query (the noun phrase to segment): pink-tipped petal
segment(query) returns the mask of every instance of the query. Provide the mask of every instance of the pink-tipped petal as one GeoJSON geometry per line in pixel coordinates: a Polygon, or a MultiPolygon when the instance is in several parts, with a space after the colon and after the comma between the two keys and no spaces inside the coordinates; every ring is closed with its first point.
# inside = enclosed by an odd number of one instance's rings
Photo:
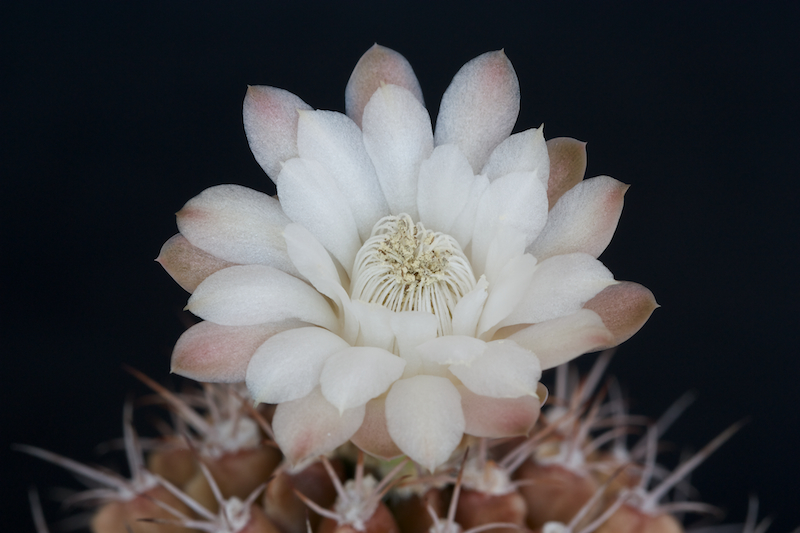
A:
{"type": "Polygon", "coordinates": [[[176,216],[179,231],[191,244],[224,260],[240,264],[266,264],[293,274],[298,274],[288,256],[284,239],[282,235],[283,229],[291,221],[284,213],[278,200],[263,193],[242,186],[226,184],[208,188],[187,202],[176,216]]]}
{"type": "Polygon", "coordinates": [[[291,321],[273,324],[261,324],[250,326],[222,326],[205,320],[195,325],[182,334],[174,348],[171,361],[171,372],[202,382],[217,382],[234,383],[244,381],[248,364],[253,354],[259,346],[272,336],[288,329],[301,326],[303,322],[291,321]]]}
{"type": "Polygon", "coordinates": [[[596,258],[603,252],[610,242],[616,229],[623,207],[623,198],[629,186],[607,176],[599,176],[580,182],[562,196],[556,205],[549,212],[547,223],[537,239],[525,250],[541,261],[551,256],[576,252],[586,253],[596,258]]]}
{"type": "Polygon", "coordinates": [[[285,90],[267,86],[249,86],[243,104],[243,120],[246,136],[256,160],[275,183],[281,170],[281,163],[298,155],[297,134],[298,110],[308,110],[313,109],[297,96],[285,90]]]}
{"type": "Polygon", "coordinates": [[[345,90],[345,102],[347,114],[360,128],[365,107],[376,90],[384,84],[391,84],[403,87],[412,93],[418,101],[424,105],[423,95],[418,81],[409,62],[399,53],[388,48],[375,44],[360,58],[350,77],[345,90]]]}
{"type": "Polygon", "coordinates": [[[550,163],[550,169],[548,185],[548,197],[550,209],[556,204],[560,197],[582,180],[585,174],[587,164],[586,143],[575,139],[563,137],[552,139],[546,142],[550,163]]]}
{"type": "Polygon", "coordinates": [[[276,322],[289,319],[295,319],[315,324],[334,331],[338,330],[338,320],[326,299],[310,286],[297,278],[271,267],[264,265],[242,265],[227,268],[214,273],[201,283],[189,299],[186,309],[202,318],[222,325],[239,326],[276,322]]]}
{"type": "Polygon", "coordinates": [[[483,54],[464,65],[457,73],[443,96],[435,130],[435,145],[458,144],[476,172],[483,167],[490,154],[511,132],[518,116],[520,101],[519,83],[511,63],[502,50],[483,54]]]}
{"type": "Polygon", "coordinates": [[[345,443],[358,430],[364,419],[366,409],[363,405],[346,411],[340,415],[337,409],[326,401],[318,386],[308,396],[278,405],[272,423],[276,441],[282,451],[291,464],[296,465],[303,461],[326,453],[345,443]]]}
{"type": "Polygon", "coordinates": [[[427,111],[407,89],[394,85],[386,85],[376,90],[365,109],[362,124],[364,145],[372,160],[391,214],[407,213],[414,219],[418,219],[417,204],[417,185],[421,162],[430,156],[433,149],[433,138],[430,119],[427,111]]]}
{"type": "Polygon", "coordinates": [[[587,254],[574,253],[565,255],[554,256],[538,264],[530,284],[520,302],[510,315],[499,324],[500,327],[518,324],[532,324],[575,313],[587,302],[608,286],[616,283],[610,271],[600,262],[587,254]]]}
{"type": "Polygon", "coordinates": [[[529,326],[506,337],[535,353],[541,362],[542,370],[546,370],[567,362],[585,353],[596,351],[613,344],[614,336],[606,327],[598,314],[588,309],[581,309],[575,313],[529,326]]]}
{"type": "Polygon", "coordinates": [[[465,425],[460,396],[456,388],[448,378],[424,375],[419,375],[414,377],[397,381],[390,390],[386,398],[386,415],[389,434],[400,449],[413,460],[433,472],[436,467],[447,461],[461,440],[465,425]]]}
{"type": "Polygon", "coordinates": [[[163,245],[156,260],[178,284],[191,294],[203,280],[216,271],[235,265],[236,263],[228,262],[194,246],[181,234],[176,234],[163,245]]]}
{"type": "Polygon", "coordinates": [[[385,397],[382,396],[371,400],[366,405],[366,412],[364,420],[360,428],[351,438],[351,442],[368,454],[387,460],[395,458],[403,453],[394,442],[388,432],[385,410],[385,397]]]}
{"type": "Polygon", "coordinates": [[[517,398],[493,398],[476,394],[463,385],[458,387],[465,419],[465,433],[479,437],[498,438],[528,435],[539,416],[541,399],[536,396],[524,396],[517,398]]]}
{"type": "Polygon", "coordinates": [[[601,317],[604,324],[614,336],[614,342],[609,346],[615,346],[630,338],[644,325],[658,305],[652,292],[645,287],[636,283],[624,281],[606,288],[586,303],[583,307],[594,311],[601,317]]]}

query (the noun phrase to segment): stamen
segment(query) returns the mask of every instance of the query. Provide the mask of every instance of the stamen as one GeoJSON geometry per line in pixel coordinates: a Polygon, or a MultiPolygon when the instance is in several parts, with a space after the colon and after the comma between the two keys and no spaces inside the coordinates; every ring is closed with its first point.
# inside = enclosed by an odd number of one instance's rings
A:
{"type": "Polygon", "coordinates": [[[377,222],[370,237],[357,254],[353,271],[352,298],[382,305],[393,311],[422,311],[435,314],[439,320],[439,335],[452,334],[452,313],[458,301],[475,287],[476,281],[469,263],[457,241],[448,235],[425,229],[421,223],[415,224],[407,214],[385,217],[377,222]]]}

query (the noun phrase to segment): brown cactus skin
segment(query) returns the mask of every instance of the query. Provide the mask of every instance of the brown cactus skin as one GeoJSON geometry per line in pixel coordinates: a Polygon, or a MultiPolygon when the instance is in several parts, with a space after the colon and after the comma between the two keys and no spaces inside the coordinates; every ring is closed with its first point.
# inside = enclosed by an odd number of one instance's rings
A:
{"type": "MultiPolygon", "coordinates": [[[[217,459],[203,457],[199,458],[208,467],[224,498],[228,499],[234,496],[244,500],[260,485],[267,480],[280,462],[281,454],[277,449],[269,447],[262,447],[224,455],[217,459]]],[[[183,489],[186,494],[212,512],[217,512],[218,505],[207,479],[199,469],[183,489]]]]}
{"type": "MultiPolygon", "coordinates": [[[[276,524],[282,533],[306,533],[306,519],[307,515],[313,531],[319,525],[320,517],[306,506],[295,494],[296,490],[323,508],[328,508],[335,502],[337,494],[335,488],[322,463],[316,462],[297,473],[290,474],[283,470],[276,475],[268,485],[262,500],[266,515],[276,524]]],[[[344,466],[341,460],[333,459],[331,463],[341,481],[345,480],[344,466]]]]}
{"type": "Polygon", "coordinates": [[[177,487],[184,487],[199,471],[194,452],[185,447],[152,451],[147,458],[147,469],[152,473],[162,477],[177,487]]]}
{"type": "Polygon", "coordinates": [[[139,496],[127,501],[115,501],[107,503],[99,508],[91,520],[90,527],[92,533],[178,533],[187,531],[184,527],[173,525],[139,521],[141,519],[156,519],[175,520],[175,516],[156,504],[153,500],[159,500],[186,514],[191,515],[189,508],[175,496],[162,486],[158,485],[139,496]]]}
{"type": "MultiPolygon", "coordinates": [[[[516,472],[515,479],[530,482],[518,487],[528,506],[528,527],[533,530],[541,528],[545,522],[555,521],[567,524],[593,495],[598,488],[596,481],[589,476],[585,477],[566,469],[559,465],[550,465],[542,466],[529,459],[516,472]]],[[[587,516],[583,522],[589,522],[594,516],[587,516]]]]}
{"type": "Polygon", "coordinates": [[[399,527],[392,514],[384,503],[380,502],[377,507],[371,518],[365,522],[363,530],[356,529],[352,524],[339,524],[334,520],[330,518],[323,518],[316,533],[400,533],[399,527]]]}
{"type": "Polygon", "coordinates": [[[593,472],[598,484],[602,485],[608,482],[608,484],[604,490],[606,495],[604,501],[611,502],[616,500],[618,494],[623,490],[637,487],[641,479],[641,470],[630,468],[618,469],[625,466],[609,454],[603,453],[591,458],[591,460],[598,463],[617,464],[617,470],[612,471],[602,470],[598,470],[593,472]]]}
{"type": "Polygon", "coordinates": [[[653,515],[648,514],[626,504],[623,504],[604,524],[597,529],[596,533],[683,533],[683,529],[679,522],[671,515],[664,513],[653,515]]]}
{"type": "MultiPolygon", "coordinates": [[[[516,491],[500,495],[493,495],[465,488],[462,488],[456,509],[455,520],[464,530],[490,523],[502,522],[515,524],[521,527],[525,525],[528,508],[524,498],[516,491]]],[[[518,533],[518,530],[510,528],[494,528],[485,531],[489,533],[518,533]]]]}
{"type": "Polygon", "coordinates": [[[236,533],[281,533],[277,526],[271,522],[259,505],[253,504],[250,509],[251,518],[247,525],[236,533]]]}
{"type": "Polygon", "coordinates": [[[402,533],[428,533],[434,524],[426,507],[430,506],[438,516],[444,516],[447,510],[446,500],[441,489],[431,488],[422,496],[412,494],[406,497],[396,496],[391,499],[389,505],[402,533]]]}

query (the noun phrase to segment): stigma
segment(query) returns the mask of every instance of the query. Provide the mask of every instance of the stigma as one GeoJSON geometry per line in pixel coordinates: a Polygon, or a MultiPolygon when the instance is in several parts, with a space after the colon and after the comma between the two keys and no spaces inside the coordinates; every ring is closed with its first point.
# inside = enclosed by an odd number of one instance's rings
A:
{"type": "Polygon", "coordinates": [[[416,223],[406,214],[383,217],[376,223],[369,238],[356,255],[351,286],[351,298],[381,305],[395,312],[408,311],[419,311],[433,313],[439,320],[438,336],[451,334],[453,311],[458,301],[475,287],[476,281],[470,264],[457,241],[449,235],[425,229],[422,223],[416,223]]]}

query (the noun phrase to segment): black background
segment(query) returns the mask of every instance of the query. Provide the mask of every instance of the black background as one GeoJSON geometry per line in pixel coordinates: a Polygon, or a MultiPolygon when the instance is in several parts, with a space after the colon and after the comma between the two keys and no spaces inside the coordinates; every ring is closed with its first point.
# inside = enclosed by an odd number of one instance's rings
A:
{"type": "MultiPolygon", "coordinates": [[[[175,229],[173,213],[205,187],[234,182],[265,191],[272,186],[249,152],[241,124],[241,103],[247,84],[272,84],[294,92],[315,108],[342,110],[344,86],[357,60],[375,41],[404,53],[414,67],[433,117],[448,82],[463,63],[488,50],[504,48],[519,76],[523,100],[517,131],[545,123],[547,137],[570,136],[589,142],[589,175],[608,174],[632,185],[616,237],[602,258],[618,279],[635,280],[652,289],[661,305],[645,328],[617,352],[610,371],[626,385],[635,412],[656,416],[686,389],[698,391],[699,399],[667,436],[681,447],[699,448],[734,421],[750,415],[751,422],[691,477],[704,501],[728,508],[731,521],[743,519],[748,493],[759,494],[763,513],[778,516],[771,531],[788,531],[799,525],[800,466],[798,328],[798,184],[800,19],[796,3],[726,2],[393,2],[202,2],[30,2],[7,2],[2,9],[2,213],[2,481],[3,530],[33,531],[25,492],[33,483],[46,495],[50,485],[77,485],[53,466],[9,450],[12,442],[38,445],[80,460],[94,460],[93,446],[120,435],[121,406],[127,392],[145,390],[120,368],[126,362],[163,381],[167,375],[170,349],[184,327],[180,313],[187,296],[152,260],[175,229]]],[[[55,522],[59,513],[48,505],[48,519],[55,522]]]]}

